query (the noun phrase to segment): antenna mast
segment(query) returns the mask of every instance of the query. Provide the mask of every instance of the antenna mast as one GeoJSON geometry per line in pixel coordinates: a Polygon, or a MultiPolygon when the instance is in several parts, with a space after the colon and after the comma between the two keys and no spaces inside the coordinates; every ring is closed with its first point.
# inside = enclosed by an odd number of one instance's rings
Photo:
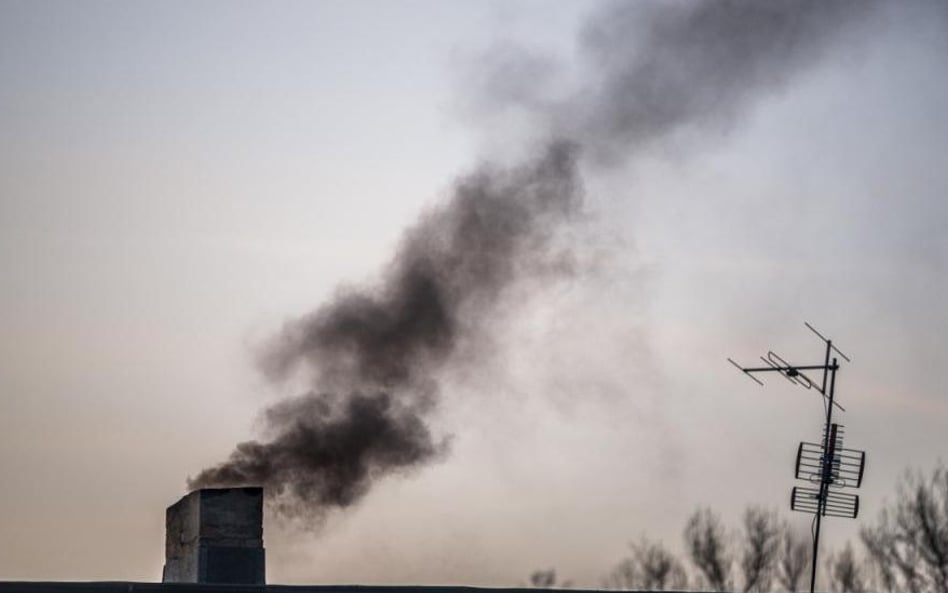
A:
{"type": "Polygon", "coordinates": [[[813,487],[793,487],[791,494],[791,510],[815,514],[814,521],[810,593],[814,593],[815,589],[821,520],[825,516],[856,519],[859,509],[859,496],[840,491],[845,488],[858,488],[861,484],[865,466],[865,452],[843,448],[843,426],[833,422],[833,407],[846,411],[835,400],[836,373],[840,369],[838,356],[847,362],[852,360],[807,322],[805,326],[826,344],[823,364],[798,365],[790,363],[772,351],[761,357],[766,367],[744,367],[729,358],[727,360],[759,385],[765,384],[755,376],[759,373],[777,372],[792,383],[808,390],[815,389],[824,398],[825,420],[821,443],[801,442],[797,450],[795,478],[808,481],[813,487]],[[804,371],[823,373],[819,381],[810,378],[804,371]]]}

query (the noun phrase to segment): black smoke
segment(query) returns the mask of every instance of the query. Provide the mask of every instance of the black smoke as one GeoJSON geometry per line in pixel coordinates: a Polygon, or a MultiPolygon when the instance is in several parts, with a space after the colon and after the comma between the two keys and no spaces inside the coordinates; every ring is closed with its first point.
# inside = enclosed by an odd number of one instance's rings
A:
{"type": "MultiPolygon", "coordinates": [[[[359,500],[379,477],[416,468],[446,453],[447,440],[435,436],[427,421],[439,402],[439,372],[488,325],[503,294],[519,280],[550,262],[556,233],[582,212],[581,158],[598,165],[617,165],[684,130],[724,129],[734,124],[757,98],[777,91],[820,57],[849,25],[860,22],[873,3],[868,0],[709,0],[705,1],[623,2],[605,8],[586,26],[580,41],[585,84],[560,102],[527,96],[524,80],[508,80],[517,100],[545,112],[538,151],[523,164],[503,167],[485,165],[457,182],[450,200],[424,215],[406,234],[378,286],[344,292],[311,313],[287,324],[267,350],[260,365],[275,382],[303,372],[312,391],[272,406],[264,415],[270,439],[239,444],[228,460],[189,479],[189,487],[263,484],[278,508],[292,515],[321,516],[328,508],[348,506],[359,500]]],[[[503,97],[504,72],[496,73],[490,92],[503,97]]],[[[510,68],[509,72],[530,72],[530,68],[510,68]]]]}
{"type": "Polygon", "coordinates": [[[572,135],[609,164],[627,160],[677,132],[715,132],[728,130],[759,101],[780,91],[830,50],[852,41],[848,34],[867,21],[868,16],[882,0],[719,0],[691,1],[673,0],[667,2],[621,3],[591,22],[582,33],[583,68],[590,73],[590,83],[578,93],[561,119],[572,135]]]}
{"type": "Polygon", "coordinates": [[[305,317],[287,324],[263,355],[262,370],[276,381],[302,370],[314,387],[312,392],[279,403],[265,412],[265,423],[275,435],[270,441],[240,443],[227,461],[204,471],[188,482],[190,488],[252,484],[263,484],[280,509],[293,514],[304,511],[319,516],[328,507],[347,507],[366,493],[376,477],[422,465],[445,451],[447,442],[434,437],[425,419],[438,402],[437,373],[464,340],[476,334],[504,290],[532,268],[547,267],[553,230],[567,222],[582,204],[576,167],[577,147],[568,141],[552,142],[535,161],[519,167],[500,170],[487,167],[458,181],[449,204],[426,214],[405,235],[390,269],[378,287],[344,294],[305,317]]]}

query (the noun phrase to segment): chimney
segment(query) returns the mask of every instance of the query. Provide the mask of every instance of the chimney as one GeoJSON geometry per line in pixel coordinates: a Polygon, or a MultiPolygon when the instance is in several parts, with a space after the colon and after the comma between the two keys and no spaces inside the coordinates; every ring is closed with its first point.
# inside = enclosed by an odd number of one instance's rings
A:
{"type": "Polygon", "coordinates": [[[166,558],[161,582],[179,583],[265,584],[265,561],[262,535],[263,489],[258,487],[203,489],[192,491],[166,510],[166,558]]]}

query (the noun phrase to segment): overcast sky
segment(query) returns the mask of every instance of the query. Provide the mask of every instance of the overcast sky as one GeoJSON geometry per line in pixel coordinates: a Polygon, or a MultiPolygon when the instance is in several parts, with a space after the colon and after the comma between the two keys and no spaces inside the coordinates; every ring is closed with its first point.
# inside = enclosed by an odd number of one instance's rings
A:
{"type": "MultiPolygon", "coordinates": [[[[375,282],[416,217],[446,201],[454,179],[485,161],[504,166],[529,145],[539,116],[521,103],[506,109],[489,73],[503,55],[540,56],[526,63],[560,72],[557,85],[575,80],[577,41],[599,3],[582,1],[140,2],[3,2],[0,11],[0,579],[159,580],[164,550],[164,509],[185,493],[185,480],[226,457],[237,442],[260,436],[259,412],[290,389],[263,379],[254,354],[286,321],[307,314],[345,287],[375,282]]],[[[796,362],[821,362],[822,344],[802,324],[811,322],[853,359],[837,377],[848,446],[869,452],[860,521],[873,520],[905,467],[929,468],[948,456],[945,337],[948,329],[948,9],[935,0],[891,4],[842,36],[788,81],[758,94],[722,125],[681,130],[621,165],[584,164],[585,210],[563,239],[576,259],[573,274],[532,279],[514,287],[491,325],[489,352],[445,369],[433,430],[451,437],[450,453],[429,466],[384,479],[355,507],[333,514],[317,533],[269,519],[265,535],[269,582],[519,584],[536,568],[553,567],[580,586],[595,586],[631,542],[646,534],[678,549],[686,516],[699,505],[710,505],[735,527],[746,504],[772,505],[805,530],[810,518],[787,509],[797,442],[819,437],[823,412],[818,396],[776,379],[761,389],[728,365],[726,356],[750,363],[771,349],[796,362]]],[[[857,534],[859,521],[829,520],[825,531],[829,547],[857,534]]]]}

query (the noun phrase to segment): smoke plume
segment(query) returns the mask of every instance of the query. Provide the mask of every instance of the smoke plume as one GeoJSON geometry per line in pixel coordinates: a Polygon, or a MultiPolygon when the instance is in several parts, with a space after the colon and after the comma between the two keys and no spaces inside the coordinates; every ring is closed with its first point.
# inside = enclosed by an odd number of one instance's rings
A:
{"type": "Polygon", "coordinates": [[[621,3],[591,22],[581,35],[585,70],[592,73],[591,82],[580,91],[562,118],[565,127],[595,155],[611,164],[630,158],[679,131],[719,131],[728,129],[759,100],[780,91],[807,67],[813,65],[834,43],[844,41],[847,29],[864,21],[878,0],[706,0],[701,2],[673,1],[665,3],[621,3]]]}
{"type": "MultiPolygon", "coordinates": [[[[328,509],[351,505],[367,492],[377,478],[421,466],[446,453],[448,440],[434,436],[428,421],[439,400],[439,372],[456,360],[460,345],[472,343],[495,313],[500,297],[517,281],[550,261],[555,233],[582,211],[581,157],[601,166],[615,166],[684,130],[726,129],[751,107],[752,100],[780,89],[807,66],[815,63],[843,27],[860,21],[873,3],[866,0],[712,0],[700,2],[622,2],[602,10],[585,28],[580,44],[585,82],[563,101],[547,101],[525,96],[523,80],[510,80],[518,101],[543,111],[548,127],[536,136],[549,139],[523,164],[501,167],[486,165],[457,181],[451,199],[424,215],[406,234],[378,286],[342,293],[313,312],[287,324],[266,351],[260,366],[276,382],[302,372],[312,386],[308,393],[271,406],[263,415],[271,439],[239,444],[228,460],[189,479],[189,488],[253,484],[265,486],[277,508],[291,515],[321,516],[328,509]]],[[[504,79],[501,71],[489,91],[501,95],[504,79]]]]}
{"type": "Polygon", "coordinates": [[[303,510],[319,515],[326,507],[347,507],[366,492],[375,478],[427,462],[445,450],[446,441],[434,439],[425,419],[438,401],[437,371],[449,360],[460,341],[473,337],[503,290],[532,267],[541,266],[549,259],[550,231],[565,223],[581,204],[576,168],[577,146],[568,142],[553,142],[535,162],[505,170],[485,168],[458,181],[449,204],[424,216],[407,232],[390,270],[376,290],[357,291],[342,295],[307,316],[288,324],[266,352],[261,365],[266,375],[278,381],[302,367],[314,387],[312,392],[280,403],[267,410],[264,418],[276,437],[267,442],[240,443],[228,461],[191,479],[188,487],[248,484],[264,484],[281,509],[291,513],[303,510]]]}

